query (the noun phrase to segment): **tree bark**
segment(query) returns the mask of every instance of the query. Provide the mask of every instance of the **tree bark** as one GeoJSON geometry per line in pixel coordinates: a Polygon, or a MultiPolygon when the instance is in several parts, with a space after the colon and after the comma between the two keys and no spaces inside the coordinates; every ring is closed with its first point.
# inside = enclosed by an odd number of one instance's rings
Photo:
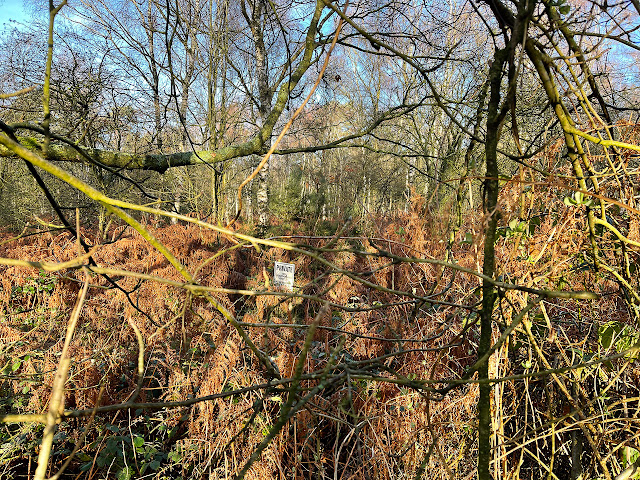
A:
{"type": "MultiPolygon", "coordinates": [[[[483,274],[490,278],[494,277],[495,269],[495,245],[498,217],[497,207],[499,188],[497,154],[497,149],[504,116],[500,112],[502,72],[505,61],[505,50],[498,50],[495,54],[493,63],[489,72],[490,94],[487,119],[487,133],[485,146],[486,178],[484,182],[484,189],[485,215],[489,217],[486,223],[484,249],[483,274]]],[[[480,395],[478,404],[478,480],[487,480],[492,479],[489,466],[491,457],[491,383],[480,383],[480,395]]],[[[483,280],[482,290],[483,294],[480,327],[480,339],[478,349],[479,359],[490,350],[493,321],[493,309],[497,295],[493,283],[487,280],[483,280]]],[[[480,367],[478,374],[479,380],[487,380],[489,376],[488,361],[480,367]]]]}

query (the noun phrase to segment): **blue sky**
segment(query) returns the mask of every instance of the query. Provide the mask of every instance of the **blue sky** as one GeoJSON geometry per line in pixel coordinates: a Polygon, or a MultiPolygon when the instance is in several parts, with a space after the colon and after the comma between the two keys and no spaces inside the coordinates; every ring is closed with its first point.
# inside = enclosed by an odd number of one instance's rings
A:
{"type": "Polygon", "coordinates": [[[24,22],[28,20],[28,17],[25,13],[23,7],[23,0],[0,0],[0,29],[2,25],[8,23],[10,19],[15,20],[20,22],[24,22]]]}

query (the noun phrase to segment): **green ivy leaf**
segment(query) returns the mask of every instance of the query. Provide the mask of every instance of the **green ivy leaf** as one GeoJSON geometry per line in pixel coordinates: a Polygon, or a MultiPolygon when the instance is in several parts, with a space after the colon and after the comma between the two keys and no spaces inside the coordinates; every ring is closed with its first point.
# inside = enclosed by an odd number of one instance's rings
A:
{"type": "Polygon", "coordinates": [[[145,442],[143,437],[137,436],[133,439],[133,445],[137,448],[139,448],[143,446],[145,442]]]}

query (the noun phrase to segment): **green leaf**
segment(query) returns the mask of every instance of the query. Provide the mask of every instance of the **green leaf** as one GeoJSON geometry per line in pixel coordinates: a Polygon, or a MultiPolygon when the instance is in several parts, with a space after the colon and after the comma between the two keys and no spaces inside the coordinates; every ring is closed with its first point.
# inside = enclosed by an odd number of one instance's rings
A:
{"type": "Polygon", "coordinates": [[[623,466],[626,467],[631,465],[635,463],[639,456],[640,452],[632,447],[624,447],[622,450],[622,454],[623,466]]]}
{"type": "Polygon", "coordinates": [[[14,372],[19,369],[22,363],[23,362],[19,359],[18,359],[14,361],[11,367],[12,371],[13,372],[14,372]]]}
{"type": "Polygon", "coordinates": [[[143,446],[145,442],[143,437],[137,436],[133,439],[133,445],[137,448],[139,448],[143,446]]]}
{"type": "Polygon", "coordinates": [[[601,325],[598,329],[598,339],[601,346],[605,349],[609,349],[614,348],[617,353],[621,353],[627,350],[640,341],[640,333],[624,323],[616,321],[611,321],[601,325]]]}
{"type": "Polygon", "coordinates": [[[117,480],[130,480],[133,476],[135,472],[134,471],[132,467],[128,466],[120,470],[117,475],[117,480]]]}
{"type": "Polygon", "coordinates": [[[605,324],[599,327],[598,331],[599,341],[601,345],[604,349],[608,349],[612,346],[614,338],[624,327],[621,323],[613,321],[605,324]]]}
{"type": "Polygon", "coordinates": [[[499,186],[503,186],[507,184],[507,182],[511,180],[511,177],[501,174],[498,175],[499,181],[499,186]]]}

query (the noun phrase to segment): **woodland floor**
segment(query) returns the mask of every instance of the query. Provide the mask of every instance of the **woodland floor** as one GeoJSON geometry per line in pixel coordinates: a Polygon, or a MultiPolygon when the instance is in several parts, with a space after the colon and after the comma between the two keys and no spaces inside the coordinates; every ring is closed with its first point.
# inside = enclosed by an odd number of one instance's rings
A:
{"type": "MultiPolygon", "coordinates": [[[[412,212],[390,219],[369,219],[366,227],[349,228],[341,239],[302,236],[283,240],[319,248],[317,255],[333,265],[277,248],[238,247],[224,236],[192,226],[174,225],[148,229],[193,273],[199,285],[244,292],[215,291],[212,296],[242,323],[253,342],[269,355],[283,377],[292,377],[308,329],[325,299],[333,306],[320,317],[305,363],[301,394],[312,392],[306,403],[275,436],[246,476],[253,479],[286,478],[396,479],[401,478],[472,478],[475,468],[477,383],[467,382],[442,397],[415,386],[427,379],[435,388],[461,376],[476,359],[477,335],[475,306],[480,299],[479,278],[423,262],[393,262],[384,252],[403,257],[444,259],[447,219],[430,214],[417,202],[412,212]],[[246,291],[275,292],[270,280],[275,260],[295,263],[297,296],[249,295],[246,291]],[[432,298],[440,303],[415,302],[397,292],[432,298]],[[345,366],[330,380],[325,370],[337,364],[345,366]],[[334,268],[355,273],[352,279],[334,268]]],[[[105,278],[94,274],[70,350],[72,364],[65,393],[66,410],[93,409],[100,394],[100,406],[126,402],[136,388],[138,347],[132,321],[144,338],[144,380],[137,403],[172,402],[229,393],[186,408],[134,409],[98,414],[91,424],[86,418],[64,420],[55,435],[50,474],[54,474],[78,442],[83,443],[62,478],[232,478],[270,432],[286,399],[286,390],[264,388],[270,379],[236,331],[212,304],[177,287],[122,275],[112,275],[122,290],[112,288],[105,278]]],[[[543,478],[550,468],[558,478],[569,478],[577,445],[584,472],[595,472],[603,461],[614,472],[631,462],[627,431],[637,432],[639,362],[626,358],[551,375],[525,377],[528,373],[584,362],[598,355],[616,353],[633,337],[624,327],[633,323],[617,286],[584,266],[581,217],[567,208],[555,215],[540,216],[528,231],[505,225],[497,245],[501,280],[537,288],[588,290],[601,294],[600,301],[547,299],[529,313],[525,322],[491,358],[491,377],[525,376],[496,384],[493,393],[495,478],[543,478]]],[[[83,280],[81,269],[52,273],[0,265],[0,413],[45,413],[69,318],[83,280]]],[[[176,269],[136,232],[122,227],[112,229],[93,256],[97,265],[181,281],[176,269]]],[[[25,422],[0,426],[0,478],[28,478],[35,469],[43,425],[25,422]]],[[[0,257],[60,263],[78,256],[78,247],[68,233],[51,232],[12,240],[12,234],[3,234],[0,257]]],[[[450,254],[450,261],[478,272],[481,264],[481,219],[466,219],[450,254]]],[[[525,292],[507,291],[498,308],[494,340],[531,297],[525,292]]],[[[295,228],[276,226],[284,236],[295,228]]],[[[88,230],[84,238],[98,243],[88,230]]]]}

